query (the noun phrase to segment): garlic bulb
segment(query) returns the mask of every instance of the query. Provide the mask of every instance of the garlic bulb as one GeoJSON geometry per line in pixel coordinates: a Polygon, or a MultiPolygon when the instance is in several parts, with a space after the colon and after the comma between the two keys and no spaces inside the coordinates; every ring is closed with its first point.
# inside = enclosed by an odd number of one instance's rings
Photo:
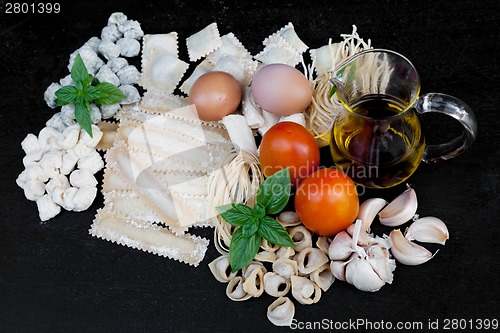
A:
{"type": "Polygon", "coordinates": [[[396,198],[379,213],[379,219],[382,224],[387,226],[391,226],[395,227],[405,223],[414,217],[417,209],[418,205],[416,194],[414,190],[409,186],[407,187],[409,188],[396,198]]]}
{"type": "Polygon", "coordinates": [[[354,228],[350,227],[349,230],[352,236],[347,232],[342,232],[336,235],[330,245],[329,251],[330,263],[330,269],[333,275],[340,280],[344,280],[353,285],[360,290],[373,292],[378,290],[387,283],[392,283],[393,277],[393,272],[396,266],[394,259],[390,258],[389,249],[391,245],[387,238],[375,237],[365,232],[363,221],[358,219],[354,225],[354,228]]]}

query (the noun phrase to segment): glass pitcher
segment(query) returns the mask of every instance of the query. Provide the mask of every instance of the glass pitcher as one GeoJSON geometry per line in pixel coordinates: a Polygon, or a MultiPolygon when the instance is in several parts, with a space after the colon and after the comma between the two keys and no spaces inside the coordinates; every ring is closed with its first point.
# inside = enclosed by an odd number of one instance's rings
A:
{"type": "Polygon", "coordinates": [[[417,168],[421,161],[429,163],[450,159],[465,151],[475,140],[477,129],[477,123],[473,112],[465,103],[451,96],[443,94],[432,93],[419,96],[420,88],[420,78],[415,68],[407,58],[393,51],[378,49],[372,49],[355,54],[339,65],[332,74],[331,81],[335,87],[337,96],[344,107],[345,111],[334,124],[331,135],[330,147],[334,163],[358,183],[371,188],[386,188],[394,186],[406,180],[417,168]],[[418,114],[423,114],[428,112],[439,112],[455,118],[463,127],[463,132],[456,138],[443,144],[435,145],[426,145],[424,136],[418,114]]]}

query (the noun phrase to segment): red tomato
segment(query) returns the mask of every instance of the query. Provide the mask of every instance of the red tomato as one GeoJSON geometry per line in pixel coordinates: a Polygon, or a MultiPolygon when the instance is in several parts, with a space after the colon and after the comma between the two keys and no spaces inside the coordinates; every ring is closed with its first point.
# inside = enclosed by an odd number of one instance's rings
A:
{"type": "Polygon", "coordinates": [[[288,166],[290,173],[292,185],[296,186],[319,167],[320,159],[320,153],[319,148],[312,134],[302,125],[292,122],[278,122],[268,130],[263,137],[260,147],[260,162],[261,168],[265,176],[268,177],[288,166]]]}
{"type": "Polygon", "coordinates": [[[351,178],[341,171],[335,168],[324,168],[317,171],[302,181],[297,189],[294,202],[296,211],[304,225],[312,231],[323,236],[332,236],[346,229],[355,221],[359,208],[359,199],[355,183],[353,182],[351,178]]]}

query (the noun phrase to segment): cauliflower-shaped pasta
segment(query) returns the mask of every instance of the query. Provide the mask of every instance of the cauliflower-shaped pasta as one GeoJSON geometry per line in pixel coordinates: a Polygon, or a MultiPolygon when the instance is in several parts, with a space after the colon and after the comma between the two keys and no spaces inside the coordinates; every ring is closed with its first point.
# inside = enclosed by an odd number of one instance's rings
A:
{"type": "Polygon", "coordinates": [[[117,73],[117,75],[122,85],[129,85],[138,83],[140,79],[141,74],[140,73],[136,67],[132,65],[128,65],[120,69],[117,73]]]}
{"type": "Polygon", "coordinates": [[[45,185],[43,182],[36,179],[31,179],[25,183],[23,187],[25,196],[28,200],[33,201],[35,201],[41,197],[45,194],[45,185]]]}
{"type": "Polygon", "coordinates": [[[116,73],[121,69],[128,65],[128,61],[124,58],[120,57],[111,59],[107,62],[107,66],[110,68],[113,73],[116,73]]]}
{"type": "Polygon", "coordinates": [[[120,48],[121,51],[120,54],[125,57],[133,57],[137,56],[140,52],[140,44],[138,40],[133,38],[126,37],[120,39],[116,41],[116,45],[120,48]]]}
{"type": "Polygon", "coordinates": [[[23,150],[26,154],[32,153],[41,149],[37,138],[34,134],[29,133],[21,143],[21,146],[23,150]]]}
{"type": "Polygon", "coordinates": [[[61,85],[57,83],[52,83],[46,90],[44,93],[44,99],[48,106],[52,108],[56,108],[57,106],[57,104],[55,102],[56,98],[55,93],[57,90],[61,88],[61,85]]]}
{"type": "Polygon", "coordinates": [[[71,186],[78,187],[78,188],[86,186],[96,186],[98,182],[97,181],[93,174],[88,170],[76,170],[71,173],[69,178],[71,186]]]}
{"type": "Polygon", "coordinates": [[[71,186],[70,185],[68,178],[64,175],[60,174],[55,177],[50,179],[50,181],[46,184],[45,189],[48,194],[52,194],[56,188],[60,188],[64,190],[71,186]]]}
{"type": "Polygon", "coordinates": [[[99,153],[95,150],[88,155],[80,159],[79,159],[77,164],[79,169],[82,170],[88,170],[93,174],[97,173],[99,171],[103,168],[104,168],[104,162],[102,158],[99,153]]]}
{"type": "Polygon", "coordinates": [[[84,186],[78,189],[78,190],[73,198],[73,204],[74,206],[73,211],[79,212],[88,209],[93,202],[95,198],[97,193],[97,189],[95,185],[91,185],[93,186],[84,186]]]}
{"type": "Polygon", "coordinates": [[[52,178],[56,177],[60,172],[59,170],[62,165],[62,152],[57,150],[52,150],[48,152],[42,157],[42,158],[39,163],[47,177],[52,178]]]}
{"type": "Polygon", "coordinates": [[[61,210],[61,206],[58,205],[53,202],[50,195],[46,194],[36,200],[37,205],[41,221],[46,221],[54,217],[59,214],[61,210]]]}
{"type": "Polygon", "coordinates": [[[59,170],[62,175],[67,175],[71,173],[75,168],[79,159],[79,158],[75,153],[73,150],[69,150],[63,155],[62,160],[62,164],[59,170]]]}
{"type": "Polygon", "coordinates": [[[116,86],[120,86],[120,80],[118,77],[111,69],[108,65],[103,65],[99,70],[96,75],[95,78],[99,80],[99,82],[108,82],[116,86]]]}
{"type": "Polygon", "coordinates": [[[118,29],[118,27],[114,24],[112,24],[104,27],[101,32],[101,40],[103,41],[107,41],[116,42],[120,37],[121,39],[122,34],[118,29]]]}
{"type": "Polygon", "coordinates": [[[119,57],[120,53],[120,47],[116,45],[116,44],[109,40],[105,40],[100,43],[98,50],[98,52],[108,60],[110,59],[119,57]]]}

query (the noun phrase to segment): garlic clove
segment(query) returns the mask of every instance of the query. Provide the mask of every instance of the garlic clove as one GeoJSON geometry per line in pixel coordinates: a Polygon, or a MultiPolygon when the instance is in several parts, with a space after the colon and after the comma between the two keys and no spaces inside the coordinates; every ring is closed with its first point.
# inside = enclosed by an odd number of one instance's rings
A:
{"type": "Polygon", "coordinates": [[[366,251],[368,256],[367,259],[370,264],[377,275],[386,283],[392,284],[393,279],[393,272],[396,268],[396,264],[394,259],[390,259],[386,254],[386,250],[377,244],[378,245],[373,245],[366,251]]]}
{"type": "Polygon", "coordinates": [[[346,272],[346,262],[340,261],[333,261],[333,259],[330,263],[330,269],[335,278],[342,281],[346,281],[345,270],[346,272]]]}
{"type": "Polygon", "coordinates": [[[391,247],[391,251],[396,260],[406,265],[417,265],[425,263],[433,257],[432,253],[420,245],[416,244],[405,238],[399,229],[391,231],[390,236],[393,246],[391,247]]]}
{"type": "Polygon", "coordinates": [[[338,233],[335,237],[330,244],[328,252],[329,257],[332,261],[337,260],[347,260],[354,250],[352,248],[352,238],[347,232],[343,231],[338,233]]]}
{"type": "Polygon", "coordinates": [[[357,218],[363,221],[364,230],[369,231],[372,223],[376,216],[388,203],[387,201],[381,198],[373,198],[365,200],[360,206],[358,213],[357,218]]]}
{"type": "Polygon", "coordinates": [[[417,210],[418,203],[415,191],[408,184],[408,189],[396,198],[379,213],[379,220],[383,225],[395,227],[407,222],[408,221],[413,218],[417,210]]]}
{"type": "Polygon", "coordinates": [[[370,264],[367,259],[362,258],[356,254],[353,254],[350,261],[346,267],[346,281],[351,284],[352,284],[358,289],[363,291],[367,291],[371,292],[378,291],[385,283],[374,270],[370,264]]]}
{"type": "Polygon", "coordinates": [[[449,236],[448,228],[443,221],[435,217],[426,217],[418,219],[414,222],[408,227],[406,231],[405,236],[408,240],[415,240],[428,243],[434,243],[444,245],[449,236]]]}

